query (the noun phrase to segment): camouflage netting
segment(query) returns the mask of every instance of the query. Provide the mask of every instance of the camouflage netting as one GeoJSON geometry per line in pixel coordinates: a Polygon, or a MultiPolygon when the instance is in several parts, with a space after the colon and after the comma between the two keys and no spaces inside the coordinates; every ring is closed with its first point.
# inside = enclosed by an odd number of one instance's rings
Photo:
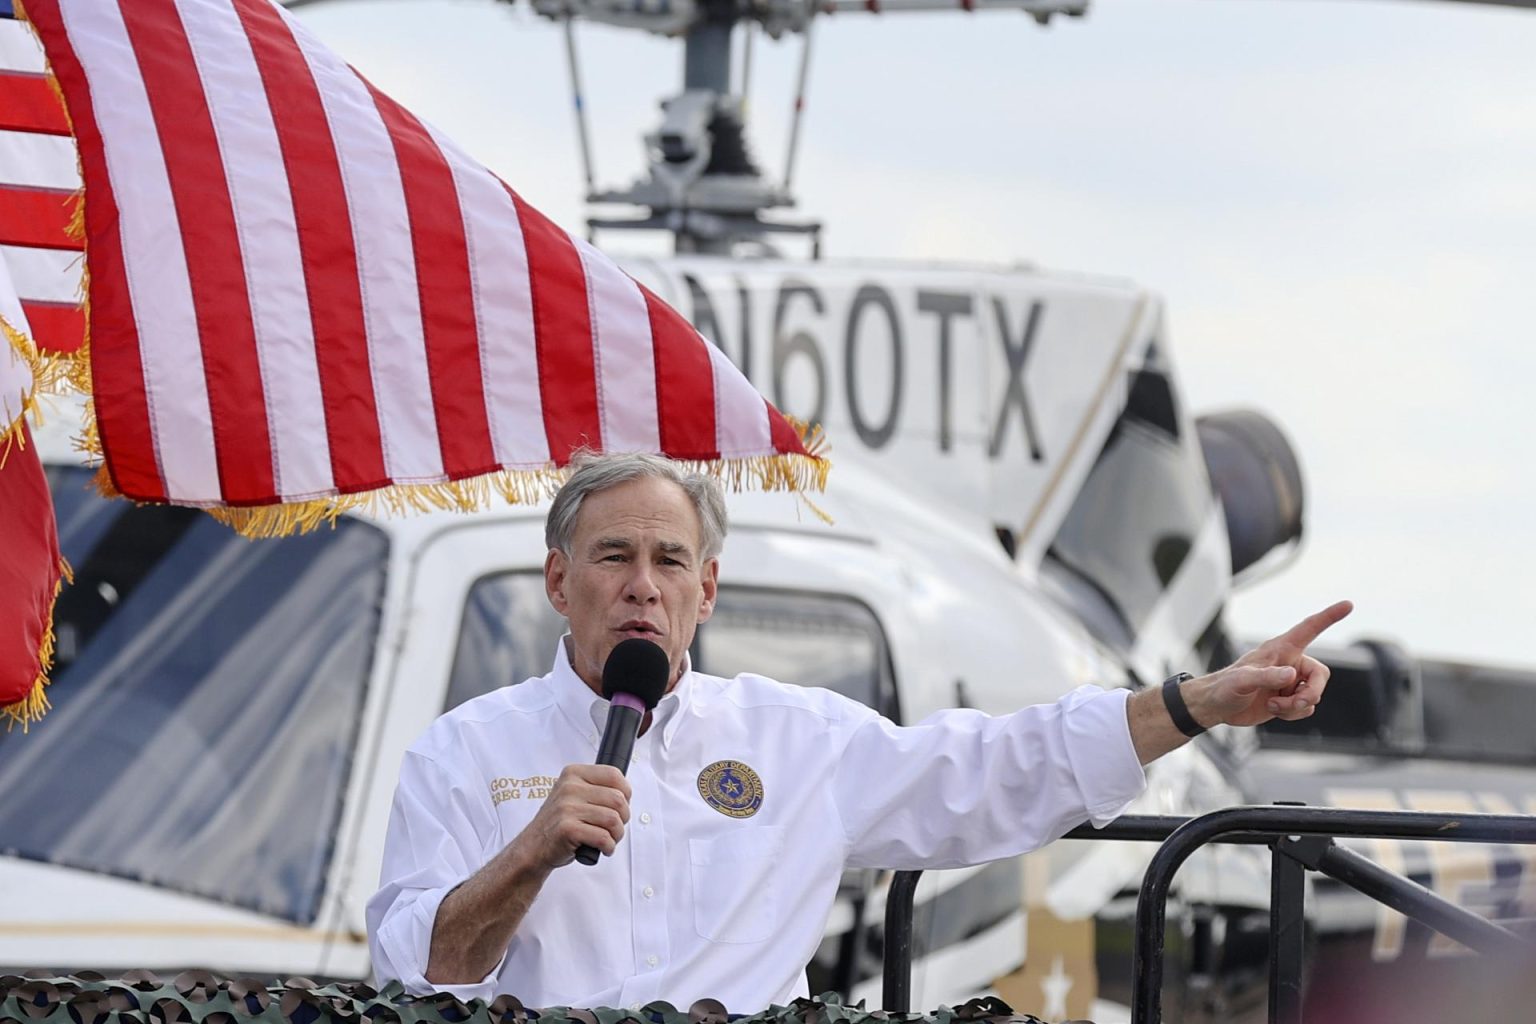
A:
{"type": "Polygon", "coordinates": [[[1032,1015],[1018,1014],[996,997],[976,998],[956,1008],[942,1007],[930,1013],[892,1014],[844,1005],[833,993],[748,1015],[730,1013],[716,1000],[701,1000],[684,1012],[665,1002],[653,1002],[639,1010],[562,1008],[529,1009],[513,996],[501,996],[488,1004],[479,999],[465,1003],[451,996],[409,997],[395,983],[378,992],[362,984],[318,985],[302,977],[275,984],[253,979],[222,980],[205,971],[188,971],[166,981],[147,971],[133,971],[111,980],[87,971],[71,977],[37,978],[0,975],[0,1024],[464,1024],[659,1024],[866,1024],[877,1021],[899,1024],[1046,1024],[1032,1015]]]}

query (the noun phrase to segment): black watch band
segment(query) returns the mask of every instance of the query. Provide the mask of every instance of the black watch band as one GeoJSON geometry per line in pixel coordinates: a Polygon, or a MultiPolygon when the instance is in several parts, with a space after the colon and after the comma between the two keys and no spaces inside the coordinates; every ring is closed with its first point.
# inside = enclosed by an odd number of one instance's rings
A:
{"type": "Polygon", "coordinates": [[[1168,678],[1162,685],[1162,695],[1165,706],[1174,724],[1183,735],[1192,738],[1199,736],[1206,731],[1192,716],[1183,698],[1179,685],[1193,677],[1190,673],[1182,672],[1168,678]]]}

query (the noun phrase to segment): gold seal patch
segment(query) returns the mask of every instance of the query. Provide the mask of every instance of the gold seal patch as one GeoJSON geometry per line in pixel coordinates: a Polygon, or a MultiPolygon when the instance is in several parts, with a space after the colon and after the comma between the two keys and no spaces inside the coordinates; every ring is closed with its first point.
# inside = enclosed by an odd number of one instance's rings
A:
{"type": "Polygon", "coordinates": [[[702,770],[698,778],[698,791],[708,805],[725,815],[736,818],[746,818],[755,815],[762,804],[764,792],[760,778],[753,769],[739,761],[724,760],[713,763],[702,770]]]}

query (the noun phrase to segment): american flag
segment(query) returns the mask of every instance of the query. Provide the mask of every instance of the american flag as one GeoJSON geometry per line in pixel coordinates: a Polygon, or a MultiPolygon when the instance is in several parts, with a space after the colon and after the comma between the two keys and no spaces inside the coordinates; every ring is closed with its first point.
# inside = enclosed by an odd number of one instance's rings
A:
{"type": "Polygon", "coordinates": [[[11,437],[0,444],[0,561],[0,665],[0,718],[25,725],[42,714],[47,706],[43,688],[53,649],[52,614],[63,568],[49,489],[24,417],[15,421],[11,437]]]}
{"type": "MultiPolygon", "coordinates": [[[[580,449],[653,451],[700,462],[735,461],[769,487],[814,485],[826,472],[793,428],[693,326],[592,247],[550,222],[463,150],[371,85],[282,8],[266,0],[30,0],[26,5],[67,106],[83,172],[89,296],[90,367],[101,450],[115,490],[136,500],[228,508],[303,503],[333,511],[353,497],[382,488],[430,488],[491,473],[545,472],[580,449]]],[[[36,228],[57,242],[63,219],[39,214],[36,228]]],[[[48,84],[26,79],[42,119],[48,84]]]]}
{"type": "MultiPolygon", "coordinates": [[[[78,348],[84,332],[84,318],[79,306],[81,243],[67,232],[72,197],[80,186],[74,145],[64,111],[46,79],[43,53],[33,34],[18,21],[0,21],[0,257],[9,268],[36,342],[45,350],[71,353],[78,348]]],[[[11,17],[10,0],[0,0],[0,17],[11,17]]]]}
{"type": "Polygon", "coordinates": [[[42,689],[52,653],[52,612],[63,568],[51,498],[24,413],[36,383],[28,361],[23,361],[14,339],[28,334],[27,317],[4,266],[0,261],[0,316],[5,336],[0,336],[0,625],[0,718],[26,725],[48,706],[42,689]]]}
{"type": "MultiPolygon", "coordinates": [[[[69,201],[79,186],[73,143],[61,107],[46,82],[41,48],[26,27],[11,21],[0,21],[0,542],[0,698],[0,720],[27,725],[47,708],[43,687],[52,649],[52,611],[63,568],[50,495],[24,413],[39,384],[21,350],[35,357],[38,346],[56,353],[75,351],[83,336],[84,320],[78,305],[80,243],[68,237],[69,201]]],[[[0,0],[0,15],[10,15],[9,4],[0,0]]]]}

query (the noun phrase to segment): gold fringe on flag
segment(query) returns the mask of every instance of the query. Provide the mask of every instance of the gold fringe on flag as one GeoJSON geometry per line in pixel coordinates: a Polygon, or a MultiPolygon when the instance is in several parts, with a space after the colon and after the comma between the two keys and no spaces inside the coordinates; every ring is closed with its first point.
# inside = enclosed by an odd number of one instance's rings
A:
{"type": "Polygon", "coordinates": [[[73,355],[62,354],[42,351],[29,336],[0,314],[0,330],[20,358],[29,368],[33,377],[33,395],[60,394],[76,385],[78,372],[73,355]]]}
{"type": "MultiPolygon", "coordinates": [[[[280,504],[247,507],[219,506],[204,509],[215,519],[250,539],[265,539],[305,533],[330,525],[349,512],[375,518],[441,511],[472,513],[490,508],[494,495],[513,505],[535,504],[552,498],[569,474],[569,469],[553,467],[507,470],[462,480],[412,484],[398,484],[355,494],[343,494],[280,504]]],[[[715,477],[728,489],[739,492],[751,485],[762,491],[792,491],[816,517],[829,524],[833,520],[807,497],[808,490],[824,490],[830,464],[823,455],[769,455],[714,461],[679,460],[688,470],[715,477]]],[[[103,464],[92,481],[97,492],[107,498],[122,498],[103,464]]],[[[102,455],[93,417],[88,414],[87,433],[78,443],[80,449],[98,458],[102,455]]]]}
{"type": "MultiPolygon", "coordinates": [[[[333,526],[342,515],[355,512],[372,517],[397,516],[437,510],[470,513],[490,508],[494,495],[513,505],[535,504],[551,498],[569,475],[569,469],[550,466],[540,468],[512,469],[461,480],[433,483],[399,484],[357,494],[344,494],[278,505],[208,508],[208,513],[243,536],[259,539],[309,532],[323,526],[333,526]]],[[[785,454],[705,461],[679,460],[687,469],[717,478],[728,490],[739,491],[751,486],[762,491],[792,491],[819,519],[830,524],[832,519],[806,496],[809,490],[824,491],[830,464],[821,451],[826,447],[820,430],[792,421],[809,455],[785,454]]],[[[96,487],[107,497],[119,496],[104,471],[96,477],[96,487]]]]}
{"type": "Polygon", "coordinates": [[[56,583],[44,626],[38,653],[39,672],[26,696],[12,703],[0,705],[0,718],[5,719],[7,733],[19,723],[23,733],[27,732],[31,723],[40,719],[51,708],[45,690],[49,683],[48,675],[52,667],[55,650],[55,637],[53,611],[62,588],[66,582],[73,583],[73,574],[68,562],[61,558],[59,562],[59,578],[56,583]]]}
{"type": "Polygon", "coordinates": [[[42,425],[43,418],[39,400],[43,396],[61,393],[74,384],[77,368],[69,358],[42,353],[28,336],[0,314],[0,332],[12,350],[29,369],[32,380],[31,386],[20,398],[20,412],[12,423],[0,425],[0,469],[4,466],[13,444],[23,443],[18,428],[22,418],[30,418],[34,425],[42,425]]]}
{"type": "MultiPolygon", "coordinates": [[[[512,469],[461,480],[394,485],[355,494],[342,494],[278,504],[245,507],[219,506],[204,508],[209,515],[249,539],[266,539],[306,533],[335,524],[343,515],[355,513],[374,518],[394,517],[437,511],[472,513],[490,508],[494,496],[512,505],[532,505],[552,498],[571,471],[551,465],[543,468],[512,469]]],[[[831,525],[832,519],[807,496],[809,490],[824,490],[831,463],[815,451],[812,455],[786,454],[706,461],[678,460],[688,470],[712,476],[730,490],[739,492],[750,486],[761,491],[791,491],[819,519],[831,525]]],[[[87,434],[76,442],[79,448],[99,460],[101,450],[93,416],[87,413],[87,434]]],[[[97,492],[107,498],[122,498],[103,464],[92,481],[97,492]]]]}

